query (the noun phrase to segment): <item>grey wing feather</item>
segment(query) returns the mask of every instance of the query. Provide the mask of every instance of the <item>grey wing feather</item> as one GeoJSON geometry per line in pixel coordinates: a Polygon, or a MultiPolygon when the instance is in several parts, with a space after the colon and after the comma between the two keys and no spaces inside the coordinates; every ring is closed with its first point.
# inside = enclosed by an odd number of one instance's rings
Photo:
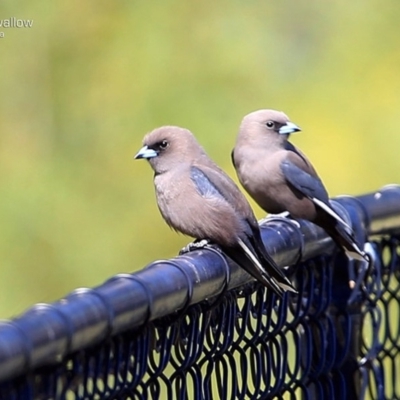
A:
{"type": "Polygon", "coordinates": [[[217,166],[212,167],[200,165],[195,165],[191,167],[192,177],[198,188],[197,190],[207,190],[211,185],[214,189],[213,193],[226,201],[242,218],[249,219],[253,225],[258,225],[250,206],[244,196],[231,178],[217,166]]]}
{"type": "Polygon", "coordinates": [[[290,161],[285,160],[281,163],[280,167],[287,181],[305,196],[311,199],[315,198],[324,203],[329,205],[329,197],[327,192],[325,188],[320,179],[309,174],[290,161]]]}
{"type": "Polygon", "coordinates": [[[204,197],[218,197],[222,199],[226,200],[218,189],[210,180],[205,173],[198,168],[193,165],[190,170],[190,175],[193,182],[199,194],[204,197]]]}
{"type": "Polygon", "coordinates": [[[304,195],[312,200],[314,204],[346,227],[346,228],[352,230],[349,226],[337,213],[331,206],[329,202],[329,197],[325,188],[320,179],[309,174],[290,161],[285,160],[281,164],[281,169],[287,181],[294,187],[304,195]]]}
{"type": "MultiPolygon", "coordinates": [[[[339,223],[331,224],[325,222],[324,228],[331,236],[338,245],[343,248],[350,257],[369,262],[368,258],[362,250],[358,246],[356,242],[351,228],[338,214],[330,205],[328,193],[319,178],[308,173],[290,161],[286,160],[281,163],[281,169],[287,181],[296,189],[311,200],[325,216],[329,216],[339,223]]],[[[300,153],[294,148],[287,148],[287,150],[294,152],[298,155],[307,163],[300,153]]]]}
{"type": "Polygon", "coordinates": [[[290,151],[294,153],[299,157],[301,158],[303,162],[307,165],[310,165],[306,158],[305,157],[293,144],[288,141],[287,140],[284,144],[284,146],[285,150],[290,151]]]}

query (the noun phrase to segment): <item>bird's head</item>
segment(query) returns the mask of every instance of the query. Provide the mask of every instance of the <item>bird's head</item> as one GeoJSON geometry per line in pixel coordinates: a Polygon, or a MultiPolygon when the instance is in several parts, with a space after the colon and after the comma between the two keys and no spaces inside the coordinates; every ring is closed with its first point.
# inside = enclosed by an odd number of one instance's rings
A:
{"type": "Polygon", "coordinates": [[[301,130],[299,127],[290,121],[286,114],[279,111],[264,109],[266,110],[259,110],[246,115],[243,119],[240,127],[239,136],[242,140],[246,140],[261,144],[262,143],[280,143],[288,139],[291,133],[297,132],[301,130]]]}
{"type": "Polygon", "coordinates": [[[198,156],[204,154],[204,152],[197,142],[192,133],[186,129],[174,126],[163,126],[152,131],[145,136],[143,140],[143,146],[135,156],[134,159],[147,159],[151,165],[156,174],[160,174],[173,169],[173,168],[186,162],[190,163],[194,159],[198,156]]]}

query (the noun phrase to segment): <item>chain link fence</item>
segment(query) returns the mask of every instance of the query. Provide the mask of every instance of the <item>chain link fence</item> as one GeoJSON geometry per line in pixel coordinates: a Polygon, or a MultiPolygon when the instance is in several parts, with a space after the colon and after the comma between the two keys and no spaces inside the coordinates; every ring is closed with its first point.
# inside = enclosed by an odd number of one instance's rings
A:
{"type": "Polygon", "coordinates": [[[353,227],[360,243],[364,243],[373,260],[372,265],[349,260],[339,252],[322,230],[310,223],[301,220],[299,227],[289,219],[267,218],[261,222],[263,240],[279,265],[284,267],[298,289],[298,294],[287,293],[281,301],[211,246],[170,260],[157,261],[138,273],[118,275],[95,289],[79,289],[54,304],[38,304],[17,319],[0,322],[0,399],[319,399],[400,399],[400,393],[400,246],[400,186],[387,186],[378,192],[356,198],[343,197],[336,200],[336,205],[353,227]]]}

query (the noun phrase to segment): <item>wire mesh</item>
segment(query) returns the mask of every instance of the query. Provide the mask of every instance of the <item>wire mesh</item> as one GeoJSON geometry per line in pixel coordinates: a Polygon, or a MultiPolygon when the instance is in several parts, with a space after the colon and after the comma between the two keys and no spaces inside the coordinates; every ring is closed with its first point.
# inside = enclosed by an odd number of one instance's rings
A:
{"type": "MultiPolygon", "coordinates": [[[[154,319],[146,318],[142,324],[114,335],[110,331],[101,342],[66,354],[48,365],[32,368],[23,374],[0,383],[0,399],[194,399],[400,399],[400,259],[400,237],[395,233],[376,235],[368,248],[373,260],[369,267],[360,262],[350,261],[341,253],[330,248],[328,253],[291,266],[287,272],[298,288],[299,294],[287,293],[282,300],[257,283],[250,282],[194,304],[185,303],[179,310],[164,317],[154,319]]],[[[73,349],[73,343],[69,343],[67,347],[73,349]]]]}

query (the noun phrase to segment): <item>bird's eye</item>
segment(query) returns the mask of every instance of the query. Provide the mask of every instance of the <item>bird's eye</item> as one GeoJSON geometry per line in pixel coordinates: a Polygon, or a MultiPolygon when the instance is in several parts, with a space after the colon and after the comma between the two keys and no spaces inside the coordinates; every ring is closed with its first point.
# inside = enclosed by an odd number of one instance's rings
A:
{"type": "Polygon", "coordinates": [[[268,121],[266,124],[267,127],[269,128],[273,128],[275,124],[274,123],[273,121],[268,121]]]}
{"type": "Polygon", "coordinates": [[[161,141],[159,145],[160,149],[164,150],[165,149],[167,148],[168,144],[169,143],[165,140],[161,141]]]}

